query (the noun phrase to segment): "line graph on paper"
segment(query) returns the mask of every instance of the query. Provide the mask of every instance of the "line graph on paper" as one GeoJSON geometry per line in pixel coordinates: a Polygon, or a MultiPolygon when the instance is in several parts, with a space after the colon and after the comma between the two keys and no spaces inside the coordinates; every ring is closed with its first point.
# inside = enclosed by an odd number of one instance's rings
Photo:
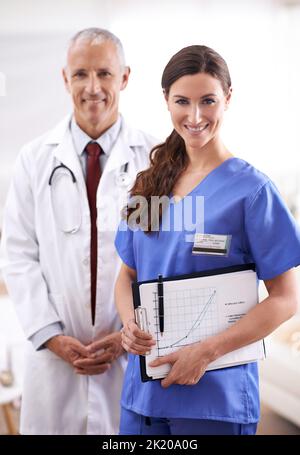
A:
{"type": "Polygon", "coordinates": [[[159,331],[158,308],[158,299],[156,291],[153,294],[153,300],[155,312],[155,323],[156,347],[158,356],[166,355],[176,350],[181,347],[197,342],[219,332],[219,323],[216,296],[217,292],[215,287],[206,287],[197,289],[187,289],[178,291],[169,291],[164,296],[164,332],[162,336],[159,331]]]}

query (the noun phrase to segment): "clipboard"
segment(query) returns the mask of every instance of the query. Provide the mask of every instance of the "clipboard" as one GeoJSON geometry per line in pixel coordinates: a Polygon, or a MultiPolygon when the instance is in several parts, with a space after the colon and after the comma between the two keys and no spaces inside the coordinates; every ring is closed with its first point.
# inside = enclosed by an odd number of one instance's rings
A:
{"type": "MultiPolygon", "coordinates": [[[[142,382],[165,378],[172,367],[167,363],[158,367],[150,367],[149,363],[156,358],[173,352],[186,345],[200,341],[216,334],[228,328],[243,316],[258,303],[258,294],[257,277],[254,263],[203,271],[195,273],[164,278],[160,276],[158,280],[151,280],[132,283],[133,300],[137,325],[143,330],[151,333],[156,342],[149,355],[140,356],[140,368],[142,382]],[[163,282],[163,308],[164,328],[163,333],[160,332],[161,324],[159,312],[158,284],[163,282]]],[[[229,367],[257,361],[265,358],[265,348],[263,339],[255,342],[224,355],[208,365],[207,370],[229,367]]]]}

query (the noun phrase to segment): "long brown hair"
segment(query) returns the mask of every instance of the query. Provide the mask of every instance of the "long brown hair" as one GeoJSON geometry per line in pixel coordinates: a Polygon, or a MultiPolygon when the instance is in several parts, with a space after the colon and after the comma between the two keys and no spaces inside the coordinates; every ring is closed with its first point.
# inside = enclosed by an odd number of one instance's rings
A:
{"type": "MultiPolygon", "coordinates": [[[[186,168],[188,161],[184,140],[173,128],[172,132],[165,142],[154,147],[150,153],[150,166],[147,170],[140,172],[137,176],[135,183],[130,192],[130,196],[142,196],[147,200],[148,206],[148,233],[151,232],[151,196],[159,196],[170,195],[178,178],[186,168]]],[[[199,73],[207,73],[219,80],[222,86],[224,93],[227,94],[231,86],[231,80],[228,68],[224,59],[216,52],[211,48],[201,45],[194,45],[183,48],[172,57],[166,66],[162,76],[161,85],[166,96],[168,96],[172,84],[180,78],[186,75],[191,75],[199,73]]],[[[123,213],[124,218],[129,218],[132,213],[136,211],[136,207],[128,205],[125,209],[123,213]]],[[[160,209],[159,218],[161,222],[162,211],[160,209]]]]}

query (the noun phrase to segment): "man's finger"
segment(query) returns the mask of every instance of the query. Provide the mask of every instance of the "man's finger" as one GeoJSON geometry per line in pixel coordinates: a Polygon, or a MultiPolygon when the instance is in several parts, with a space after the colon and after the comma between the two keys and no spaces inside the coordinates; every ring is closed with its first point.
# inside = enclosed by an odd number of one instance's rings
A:
{"type": "Polygon", "coordinates": [[[110,364],[103,364],[103,365],[95,367],[79,368],[75,368],[75,370],[78,374],[91,375],[97,374],[101,374],[108,370],[111,366],[110,364]]]}
{"type": "Polygon", "coordinates": [[[88,350],[90,357],[94,358],[97,357],[97,358],[102,356],[106,351],[107,353],[107,349],[101,349],[97,350],[96,348],[93,352],[91,349],[88,349],[88,350]]]}
{"type": "Polygon", "coordinates": [[[86,358],[76,359],[72,364],[76,367],[85,368],[91,366],[95,366],[111,362],[113,358],[112,354],[109,352],[99,357],[93,358],[86,358]]]}
{"type": "Polygon", "coordinates": [[[87,348],[78,341],[72,345],[72,350],[78,353],[82,356],[84,357],[88,357],[89,356],[89,352],[87,348]]]}
{"type": "Polygon", "coordinates": [[[75,370],[76,373],[82,375],[92,375],[101,374],[105,372],[110,369],[111,365],[112,364],[105,363],[107,364],[103,364],[100,366],[95,367],[79,368],[76,367],[75,370]]]}
{"type": "Polygon", "coordinates": [[[91,343],[87,348],[87,349],[90,354],[95,353],[98,351],[104,350],[111,346],[111,342],[112,341],[103,339],[104,340],[97,340],[91,343]]]}

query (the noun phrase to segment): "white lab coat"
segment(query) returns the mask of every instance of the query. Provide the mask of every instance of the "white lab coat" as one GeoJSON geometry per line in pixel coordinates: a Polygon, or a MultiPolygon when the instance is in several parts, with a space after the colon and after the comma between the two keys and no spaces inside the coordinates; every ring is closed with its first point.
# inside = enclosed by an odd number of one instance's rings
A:
{"type": "MultiPolygon", "coordinates": [[[[121,264],[114,247],[115,232],[101,229],[113,211],[113,205],[122,194],[126,194],[133,182],[137,173],[148,166],[150,149],[158,142],[141,132],[127,127],[122,119],[121,131],[108,159],[99,184],[97,196],[98,218],[98,276],[95,326],[91,322],[90,289],[90,216],[85,181],[78,157],[74,148],[67,118],[52,131],[24,147],[19,156],[5,211],[2,245],[2,253],[4,257],[4,278],[25,333],[29,337],[49,324],[59,321],[63,326],[64,333],[86,343],[120,329],[121,324],[114,305],[114,284],[121,264]],[[74,186],[70,175],[56,178],[55,190],[49,186],[49,179],[52,169],[61,163],[65,164],[75,175],[77,182],[74,186]],[[81,219],[80,229],[74,234],[62,232],[60,224],[68,226],[78,220],[78,215],[81,219]],[[119,185],[121,166],[128,162],[127,187],[119,185]]],[[[21,418],[21,434],[113,434],[118,431],[120,395],[126,361],[125,355],[115,361],[107,373],[87,377],[75,374],[72,367],[47,349],[35,351],[30,343],[26,361],[21,418]]]]}

